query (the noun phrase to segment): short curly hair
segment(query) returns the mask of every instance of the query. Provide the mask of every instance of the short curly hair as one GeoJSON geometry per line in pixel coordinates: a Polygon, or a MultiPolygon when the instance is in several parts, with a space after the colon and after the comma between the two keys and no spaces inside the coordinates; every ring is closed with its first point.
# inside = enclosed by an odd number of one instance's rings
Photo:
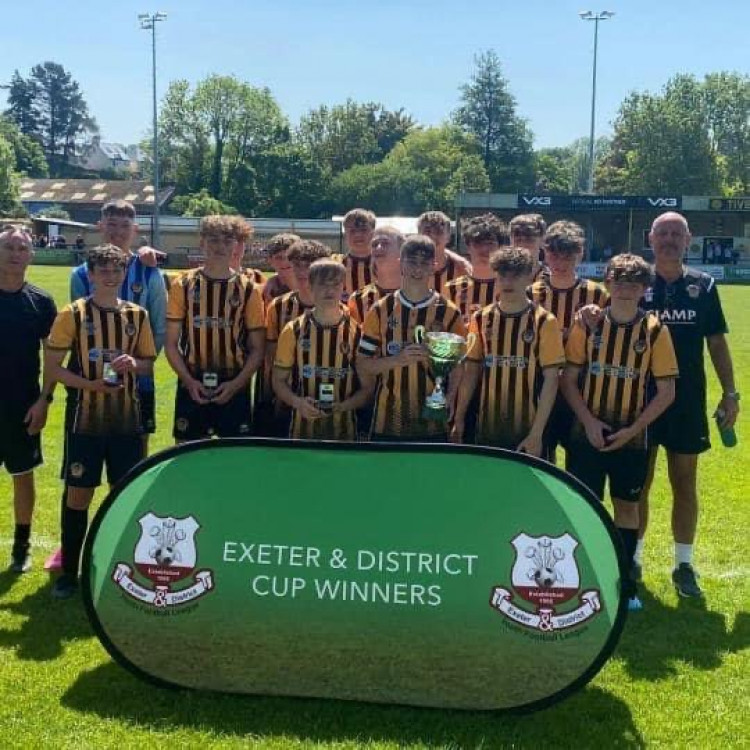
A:
{"type": "Polygon", "coordinates": [[[201,219],[199,233],[201,238],[210,235],[216,234],[234,239],[236,230],[234,221],[234,217],[223,215],[207,215],[201,219]]]}
{"type": "Polygon", "coordinates": [[[298,235],[290,233],[280,233],[271,237],[266,246],[266,251],[269,256],[274,256],[284,251],[286,251],[296,242],[300,241],[302,239],[298,235]]]}
{"type": "Polygon", "coordinates": [[[254,235],[254,228],[252,224],[240,215],[232,215],[227,218],[230,220],[233,230],[233,236],[236,241],[246,242],[254,235]]]}
{"type": "Polygon", "coordinates": [[[576,255],[583,252],[585,240],[585,236],[583,228],[577,223],[571,221],[561,220],[550,225],[544,237],[544,250],[568,256],[576,255]]]}
{"type": "Polygon", "coordinates": [[[359,227],[365,226],[371,229],[374,229],[376,225],[376,217],[374,213],[366,209],[359,208],[355,208],[346,213],[343,220],[344,227],[347,228],[354,226],[359,227]]]}
{"type": "Polygon", "coordinates": [[[96,246],[88,251],[86,258],[86,267],[90,271],[103,266],[112,265],[118,268],[125,269],[128,262],[128,256],[118,247],[110,243],[106,243],[96,246]]]}
{"type": "Polygon", "coordinates": [[[329,258],[325,258],[314,261],[310,266],[309,282],[311,286],[318,284],[324,284],[329,282],[344,283],[346,279],[346,269],[342,264],[329,258]]]}
{"type": "Polygon", "coordinates": [[[290,262],[297,261],[312,263],[317,260],[328,258],[332,255],[332,251],[324,244],[318,241],[306,239],[300,239],[292,244],[287,251],[287,257],[290,262]]]}
{"type": "Polygon", "coordinates": [[[619,281],[637,283],[647,287],[653,283],[654,276],[651,266],[641,257],[634,254],[627,253],[615,256],[608,262],[605,273],[605,282],[615,282],[619,281]]]}
{"type": "Polygon", "coordinates": [[[510,234],[507,225],[495,215],[491,213],[487,213],[472,218],[464,222],[462,226],[463,237],[466,244],[471,244],[489,241],[496,241],[500,247],[510,245],[510,234]]]}
{"type": "Polygon", "coordinates": [[[532,213],[528,214],[521,214],[514,217],[510,223],[510,229],[511,237],[542,237],[545,233],[547,229],[547,224],[541,215],[537,213],[532,213]]]}
{"type": "Polygon", "coordinates": [[[534,263],[533,259],[529,251],[520,247],[511,246],[501,248],[493,253],[490,258],[490,265],[493,271],[499,275],[506,275],[518,277],[526,275],[531,275],[533,269],[534,263]]]}

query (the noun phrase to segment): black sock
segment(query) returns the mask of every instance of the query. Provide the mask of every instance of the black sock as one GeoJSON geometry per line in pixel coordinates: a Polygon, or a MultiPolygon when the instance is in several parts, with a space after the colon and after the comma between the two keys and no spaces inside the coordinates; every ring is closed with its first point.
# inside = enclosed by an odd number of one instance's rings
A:
{"type": "Polygon", "coordinates": [[[625,551],[627,570],[626,576],[623,582],[623,591],[629,599],[633,597],[637,594],[637,587],[636,582],[632,575],[633,560],[638,539],[638,530],[636,529],[617,527],[622,540],[625,551]]]}
{"type": "Polygon", "coordinates": [[[62,529],[64,523],[65,515],[65,510],[67,506],[67,486],[64,486],[61,500],[60,519],[60,528],[62,529]]]}
{"type": "Polygon", "coordinates": [[[77,579],[81,551],[86,534],[88,519],[86,510],[75,510],[66,506],[64,510],[62,529],[62,539],[63,569],[66,576],[77,579]]]}
{"type": "Polygon", "coordinates": [[[16,524],[15,527],[14,538],[14,542],[13,546],[14,550],[18,548],[28,549],[30,536],[31,524],[16,524]]]}

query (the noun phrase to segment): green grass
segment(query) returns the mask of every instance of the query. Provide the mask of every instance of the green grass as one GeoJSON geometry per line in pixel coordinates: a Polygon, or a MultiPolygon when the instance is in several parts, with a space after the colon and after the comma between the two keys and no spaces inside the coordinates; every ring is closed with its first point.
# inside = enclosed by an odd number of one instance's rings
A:
{"type": "MultiPolygon", "coordinates": [[[[705,604],[679,601],[671,586],[672,545],[669,524],[670,503],[664,465],[661,460],[652,501],[652,523],[645,557],[645,612],[630,619],[614,658],[588,687],[557,707],[532,716],[510,717],[337,702],[179,693],[146,686],[112,663],[92,633],[79,601],[60,603],[49,599],[50,578],[40,569],[44,556],[57,545],[60,496],[59,467],[62,439],[62,396],[53,405],[44,438],[45,465],[37,474],[38,499],[33,538],[36,564],[32,573],[19,578],[0,572],[0,732],[2,747],[227,746],[259,745],[288,748],[315,744],[335,746],[575,747],[664,746],[693,747],[750,746],[747,717],[750,632],[748,542],[750,463],[740,424],[740,446],[727,452],[713,433],[714,450],[701,459],[699,483],[702,505],[696,561],[706,593],[705,604]]],[[[750,325],[745,320],[750,301],[750,287],[724,287],[721,292],[732,333],[730,339],[740,391],[750,393],[750,325]]],[[[169,446],[174,380],[162,357],[157,364],[158,430],[153,449],[169,446]]],[[[32,268],[31,280],[54,293],[60,305],[66,301],[68,269],[32,268]]],[[[11,483],[3,474],[0,483],[6,504],[0,523],[0,555],[8,558],[12,536],[11,483]]],[[[719,388],[711,372],[709,406],[715,405],[719,388]]]]}

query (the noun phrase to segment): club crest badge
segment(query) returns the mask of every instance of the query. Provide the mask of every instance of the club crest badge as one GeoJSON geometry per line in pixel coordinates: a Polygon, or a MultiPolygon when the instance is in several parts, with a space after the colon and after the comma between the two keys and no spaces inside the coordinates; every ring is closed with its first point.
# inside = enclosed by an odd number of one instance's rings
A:
{"type": "Polygon", "coordinates": [[[124,329],[127,336],[131,337],[135,336],[136,332],[136,326],[132,324],[127,324],[124,329]]]}
{"type": "Polygon", "coordinates": [[[516,554],[515,561],[510,572],[511,586],[497,585],[491,590],[490,606],[502,616],[524,627],[543,632],[561,631],[582,624],[600,612],[602,607],[598,590],[592,589],[581,591],[580,571],[574,554],[579,542],[568,533],[555,537],[545,535],[534,537],[521,532],[511,542],[516,554]],[[557,610],[577,596],[580,605],[573,609],[557,610]],[[518,598],[514,602],[514,591],[518,598]]]}
{"type": "Polygon", "coordinates": [[[644,301],[647,303],[651,303],[653,302],[654,294],[653,288],[650,287],[645,290],[644,295],[644,301]]]}
{"type": "Polygon", "coordinates": [[[692,284],[686,287],[686,292],[687,290],[688,296],[692,299],[697,299],[700,293],[700,289],[698,285],[692,284]]]}
{"type": "Polygon", "coordinates": [[[157,608],[170,608],[194,601],[212,590],[214,586],[212,570],[207,569],[197,570],[198,553],[195,538],[201,527],[192,515],[184,518],[160,517],[150,512],[139,518],[140,536],[135,546],[132,566],[125,562],[117,562],[111,580],[129,596],[143,604],[157,608]],[[189,576],[193,579],[192,585],[185,587],[181,586],[189,576]],[[136,572],[149,583],[143,585],[135,576],[136,572]]]}
{"type": "Polygon", "coordinates": [[[646,341],[642,339],[638,339],[633,346],[633,350],[638,354],[644,353],[647,347],[646,341]]]}
{"type": "Polygon", "coordinates": [[[131,285],[131,291],[135,294],[141,294],[143,291],[143,285],[139,283],[135,282],[131,285]]]}
{"type": "Polygon", "coordinates": [[[532,328],[526,329],[522,335],[522,338],[525,343],[529,344],[533,342],[535,337],[535,331],[532,328]]]}

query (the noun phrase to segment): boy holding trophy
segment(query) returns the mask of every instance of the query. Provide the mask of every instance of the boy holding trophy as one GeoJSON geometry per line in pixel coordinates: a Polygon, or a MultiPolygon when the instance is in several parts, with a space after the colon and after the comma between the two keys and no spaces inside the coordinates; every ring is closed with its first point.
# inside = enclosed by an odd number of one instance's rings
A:
{"type": "Polygon", "coordinates": [[[435,390],[436,382],[430,367],[430,356],[426,347],[421,342],[423,336],[444,331],[464,338],[466,331],[458,308],[434,290],[435,245],[428,237],[416,235],[408,238],[401,248],[401,288],[378,301],[366,314],[359,349],[358,369],[364,377],[378,377],[378,384],[373,422],[372,440],[424,441],[442,441],[446,439],[446,426],[443,420],[430,418],[428,400],[435,390]]]}

